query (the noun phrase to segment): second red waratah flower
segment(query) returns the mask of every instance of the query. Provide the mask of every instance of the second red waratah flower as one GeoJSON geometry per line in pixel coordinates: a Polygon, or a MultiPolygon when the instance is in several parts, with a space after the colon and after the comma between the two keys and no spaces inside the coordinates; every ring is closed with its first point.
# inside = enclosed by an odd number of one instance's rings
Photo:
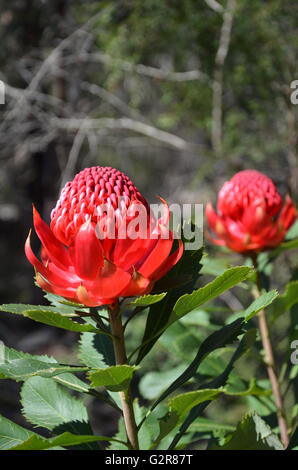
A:
{"type": "Polygon", "coordinates": [[[77,174],[72,182],[67,183],[63,190],[55,208],[52,212],[50,227],[43,221],[35,208],[33,212],[34,228],[42,244],[41,262],[34,254],[30,245],[30,233],[25,245],[26,256],[36,270],[36,283],[46,291],[88,306],[96,306],[112,304],[117,298],[141,295],[149,293],[157,280],[164,276],[181,258],[183,251],[183,243],[178,239],[178,248],[173,252],[174,239],[172,232],[168,230],[168,208],[165,202],[166,215],[157,219],[153,219],[146,201],[126,175],[119,171],[110,167],[92,167],[84,170],[77,174]],[[139,236],[128,234],[129,222],[133,222],[141,212],[146,214],[145,228],[139,231],[139,236]],[[108,230],[112,228],[112,238],[108,230]]]}
{"type": "Polygon", "coordinates": [[[278,246],[284,239],[287,232],[297,217],[297,212],[291,198],[287,195],[284,203],[275,185],[269,177],[255,170],[246,170],[238,173],[229,181],[224,184],[218,195],[217,212],[213,209],[211,202],[206,206],[206,214],[209,225],[216,238],[211,238],[215,244],[225,246],[236,252],[245,253],[258,252],[278,246]]]}

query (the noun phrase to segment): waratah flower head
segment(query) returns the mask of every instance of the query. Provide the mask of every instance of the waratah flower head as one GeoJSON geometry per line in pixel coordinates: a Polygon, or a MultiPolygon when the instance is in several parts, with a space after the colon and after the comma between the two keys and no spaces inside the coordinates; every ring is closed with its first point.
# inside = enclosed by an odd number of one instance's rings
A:
{"type": "Polygon", "coordinates": [[[119,171],[110,167],[94,167],[85,169],[76,175],[73,181],[66,184],[56,205],[51,214],[51,222],[50,227],[43,221],[35,208],[33,212],[34,227],[42,245],[41,262],[34,254],[30,245],[30,234],[26,242],[25,251],[28,259],[36,270],[36,280],[40,287],[47,291],[88,306],[95,306],[111,304],[119,297],[142,295],[151,291],[155,282],[163,276],[178,262],[183,252],[183,245],[180,240],[178,249],[172,253],[174,241],[172,232],[167,229],[168,219],[168,208],[165,202],[165,215],[158,219],[154,219],[144,198],[126,175],[119,171]]]}
{"type": "Polygon", "coordinates": [[[148,209],[148,205],[146,201],[128,177],[123,173],[111,167],[100,167],[98,166],[85,169],[78,173],[71,182],[66,183],[57,202],[56,207],[52,210],[51,217],[51,229],[57,238],[63,243],[67,245],[71,245],[76,234],[81,225],[91,217],[92,223],[97,223],[102,216],[100,209],[110,207],[116,211],[119,210],[119,201],[122,209],[127,209],[132,203],[136,202],[141,203],[144,207],[148,209]]]}
{"type": "Polygon", "coordinates": [[[229,247],[231,250],[242,253],[260,252],[278,246],[283,240],[288,230],[297,217],[297,212],[291,198],[287,195],[284,203],[275,185],[271,179],[262,173],[255,170],[247,170],[236,173],[232,179],[224,184],[219,193],[217,204],[217,213],[209,202],[206,208],[206,215],[210,228],[217,238],[212,239],[215,244],[229,247]]]}

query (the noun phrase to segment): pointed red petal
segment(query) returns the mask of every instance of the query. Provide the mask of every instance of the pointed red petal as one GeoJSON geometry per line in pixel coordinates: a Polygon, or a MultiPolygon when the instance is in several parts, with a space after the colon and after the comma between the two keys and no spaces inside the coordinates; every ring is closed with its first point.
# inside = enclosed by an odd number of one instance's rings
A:
{"type": "Polygon", "coordinates": [[[183,254],[184,248],[183,242],[181,240],[177,240],[179,245],[177,250],[169,256],[169,257],[163,264],[152,276],[153,280],[158,280],[167,274],[168,271],[179,261],[183,254]]]}
{"type": "Polygon", "coordinates": [[[163,209],[164,211],[160,219],[158,220],[159,224],[166,226],[168,226],[170,218],[170,212],[168,204],[166,200],[161,197],[159,197],[163,205],[163,209]]]}
{"type": "Polygon", "coordinates": [[[65,247],[55,236],[47,224],[43,221],[35,207],[33,205],[33,220],[35,229],[38,236],[48,257],[54,261],[58,265],[65,269],[70,264],[70,260],[69,256],[68,251],[65,247]]]}
{"type": "Polygon", "coordinates": [[[170,239],[159,239],[149,255],[138,270],[138,271],[143,277],[147,278],[151,278],[152,274],[162,265],[165,260],[169,255],[173,244],[172,235],[170,239]]]}
{"type": "Polygon", "coordinates": [[[288,230],[295,221],[297,218],[298,214],[293,202],[291,198],[287,194],[286,198],[285,203],[282,209],[279,219],[283,227],[287,230],[288,230]]]}
{"type": "Polygon", "coordinates": [[[208,203],[206,206],[206,215],[208,223],[211,229],[219,238],[223,238],[226,234],[225,224],[223,219],[219,216],[213,208],[212,204],[208,203]]]}
{"type": "Polygon", "coordinates": [[[267,225],[272,223],[272,217],[266,213],[266,207],[262,204],[257,202],[254,204],[252,204],[246,207],[241,218],[241,222],[246,231],[251,234],[251,235],[255,233],[257,234],[267,225]]]}
{"type": "Polygon", "coordinates": [[[145,278],[139,273],[135,271],[130,281],[129,285],[125,287],[125,289],[121,292],[119,296],[122,297],[128,297],[142,295],[149,293],[152,288],[154,283],[150,280],[146,278],[145,278]]]}
{"type": "Polygon", "coordinates": [[[76,294],[77,296],[77,300],[81,303],[89,307],[94,307],[104,305],[108,305],[113,303],[115,299],[114,298],[110,299],[106,298],[98,298],[92,295],[92,293],[88,292],[84,285],[82,285],[77,288],[76,294]]]}
{"type": "Polygon", "coordinates": [[[73,287],[77,287],[80,283],[74,279],[73,275],[65,271],[60,270],[61,275],[58,275],[50,270],[49,267],[44,266],[37,257],[36,257],[31,248],[30,241],[30,232],[25,243],[25,252],[26,256],[29,261],[40,274],[50,283],[56,286],[61,287],[67,287],[70,283],[73,287]]]}
{"type": "Polygon", "coordinates": [[[118,239],[116,243],[112,258],[113,261],[119,266],[125,270],[127,270],[138,263],[138,261],[142,260],[148,252],[153,245],[156,244],[156,240],[150,240],[149,235],[147,239],[142,239],[138,238],[134,240],[128,239],[118,239]]]}
{"type": "Polygon", "coordinates": [[[76,289],[74,288],[67,287],[65,288],[54,286],[53,285],[48,283],[41,275],[41,274],[37,273],[35,278],[36,282],[39,286],[39,287],[48,292],[68,299],[75,302],[78,302],[78,298],[76,296],[76,289]]]}
{"type": "Polygon", "coordinates": [[[119,268],[114,264],[106,260],[105,259],[104,265],[95,282],[87,281],[84,282],[84,286],[86,287],[87,291],[91,293],[93,297],[104,298],[112,298],[119,297],[121,293],[129,283],[131,279],[131,274],[119,268]]]}
{"type": "Polygon", "coordinates": [[[96,236],[95,230],[90,220],[81,226],[76,236],[74,244],[74,260],[75,270],[78,276],[79,276],[83,279],[94,280],[103,264],[104,261],[102,248],[100,242],[96,236]]]}

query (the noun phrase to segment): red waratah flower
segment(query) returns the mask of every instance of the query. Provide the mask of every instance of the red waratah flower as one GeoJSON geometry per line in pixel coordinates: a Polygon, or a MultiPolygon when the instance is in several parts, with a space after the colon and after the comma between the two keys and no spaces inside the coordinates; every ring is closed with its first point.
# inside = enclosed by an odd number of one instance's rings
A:
{"type": "Polygon", "coordinates": [[[62,191],[56,206],[52,211],[50,227],[43,221],[34,207],[33,212],[34,227],[42,245],[41,262],[34,254],[30,245],[30,233],[25,245],[26,256],[36,270],[36,280],[39,286],[46,291],[88,306],[96,306],[112,304],[117,298],[134,296],[146,294],[151,291],[155,282],[162,277],[178,262],[183,252],[183,243],[179,240],[179,248],[171,254],[174,241],[172,232],[167,229],[169,214],[168,205],[163,201],[166,214],[158,219],[153,219],[146,201],[126,175],[110,167],[92,167],[84,170],[77,174],[72,182],[68,182],[62,191]],[[145,225],[135,237],[129,233],[140,212],[145,216],[145,225]]]}
{"type": "Polygon", "coordinates": [[[212,240],[215,244],[229,247],[231,250],[242,253],[257,252],[270,249],[280,244],[283,240],[288,230],[297,217],[297,212],[290,197],[286,196],[284,204],[276,187],[271,179],[265,175],[255,170],[247,170],[236,173],[232,179],[224,184],[218,195],[217,212],[213,209],[211,202],[206,206],[206,214],[210,228],[218,238],[212,240]]]}

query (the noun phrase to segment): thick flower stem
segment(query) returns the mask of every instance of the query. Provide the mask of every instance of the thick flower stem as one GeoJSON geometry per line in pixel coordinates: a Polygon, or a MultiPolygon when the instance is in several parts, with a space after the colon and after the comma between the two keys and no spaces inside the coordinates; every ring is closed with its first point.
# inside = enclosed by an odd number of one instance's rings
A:
{"type": "MultiPolygon", "coordinates": [[[[125,346],[124,333],[121,316],[119,313],[119,306],[118,304],[109,310],[110,323],[111,327],[111,332],[113,336],[113,344],[116,362],[117,365],[127,364],[127,359],[125,346]]],[[[133,402],[130,389],[129,387],[127,390],[119,392],[122,405],[123,416],[128,440],[132,449],[137,450],[139,449],[137,425],[136,425],[133,407],[133,402]]]]}
{"type": "MultiPolygon", "coordinates": [[[[278,378],[273,350],[265,311],[261,310],[258,314],[259,329],[263,347],[265,354],[265,362],[267,369],[267,373],[271,384],[273,396],[277,411],[277,416],[281,439],[286,449],[289,443],[289,438],[285,411],[283,399],[278,378]]],[[[255,254],[252,259],[256,273],[256,289],[253,293],[256,298],[260,296],[262,291],[262,286],[260,272],[258,268],[257,256],[255,254]]]]}

